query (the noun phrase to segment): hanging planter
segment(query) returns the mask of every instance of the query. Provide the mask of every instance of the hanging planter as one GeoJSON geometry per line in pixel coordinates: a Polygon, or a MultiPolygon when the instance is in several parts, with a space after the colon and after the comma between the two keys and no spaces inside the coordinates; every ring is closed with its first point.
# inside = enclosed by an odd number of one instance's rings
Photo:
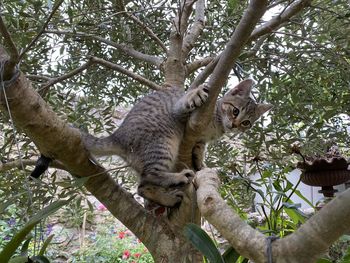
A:
{"type": "Polygon", "coordinates": [[[335,192],[338,191],[332,187],[336,185],[342,184],[350,180],[350,170],[348,170],[348,162],[344,157],[338,156],[336,157],[329,158],[325,157],[308,158],[311,160],[304,160],[304,162],[298,162],[297,166],[302,172],[301,177],[301,181],[306,184],[312,186],[319,186],[323,189],[319,191],[326,197],[333,197],[335,192]]]}

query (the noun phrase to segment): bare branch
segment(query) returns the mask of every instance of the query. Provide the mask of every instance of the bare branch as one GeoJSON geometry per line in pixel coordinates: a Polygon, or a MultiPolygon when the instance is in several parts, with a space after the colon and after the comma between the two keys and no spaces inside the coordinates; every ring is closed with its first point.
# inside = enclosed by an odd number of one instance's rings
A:
{"type": "Polygon", "coordinates": [[[60,6],[63,2],[65,0],[60,0],[54,7],[52,11],[43,25],[41,29],[34,39],[32,39],[32,40],[28,45],[22,52],[19,57],[19,61],[22,59],[25,54],[36,42],[44,32],[51,19],[60,6]]]}
{"type": "Polygon", "coordinates": [[[162,48],[165,53],[169,52],[164,44],[156,35],[150,28],[141,21],[134,15],[128,12],[125,12],[124,14],[131,19],[136,23],[143,29],[144,29],[147,34],[162,48]]]}
{"type": "Polygon", "coordinates": [[[216,57],[202,70],[191,84],[189,89],[193,89],[197,87],[206,81],[206,80],[210,75],[213,71],[217,64],[221,56],[221,54],[216,57]]]}
{"type": "MultiPolygon", "coordinates": [[[[4,172],[15,168],[20,169],[22,169],[22,163],[24,167],[29,166],[35,166],[37,161],[38,160],[30,159],[24,159],[22,160],[17,160],[4,163],[0,163],[0,172],[4,172]]],[[[58,161],[56,161],[54,160],[50,165],[50,167],[59,169],[63,170],[67,170],[67,169],[63,164],[58,161]]]]}
{"type": "Polygon", "coordinates": [[[199,59],[192,62],[186,65],[186,75],[188,75],[192,73],[198,69],[202,67],[206,66],[214,60],[214,57],[208,57],[200,59],[199,59]]]}
{"type": "Polygon", "coordinates": [[[89,60],[81,66],[65,74],[55,78],[51,78],[39,91],[39,92],[41,95],[45,95],[50,87],[59,82],[63,81],[72,77],[80,73],[95,63],[90,59],[91,60],[89,60]]]}
{"type": "Polygon", "coordinates": [[[294,16],[306,7],[309,6],[312,0],[298,0],[290,6],[280,14],[269,21],[265,23],[261,26],[255,29],[252,33],[248,41],[252,41],[255,40],[261,36],[270,33],[275,30],[279,28],[292,17],[294,16]]]}
{"type": "Polygon", "coordinates": [[[102,65],[106,67],[117,71],[126,75],[143,84],[154,90],[160,90],[161,88],[162,87],[158,85],[148,79],[145,78],[122,67],[118,65],[97,57],[92,57],[91,60],[94,64],[95,63],[102,65]]]}
{"type": "Polygon", "coordinates": [[[80,32],[66,31],[46,30],[45,33],[50,33],[60,35],[72,35],[77,37],[86,38],[90,38],[118,49],[122,51],[132,57],[140,60],[155,65],[160,68],[161,64],[163,63],[163,59],[158,57],[142,53],[124,44],[120,44],[113,41],[108,40],[101,37],[85,33],[80,32]]]}
{"type": "Polygon", "coordinates": [[[39,78],[44,79],[48,79],[48,81],[39,91],[41,95],[45,95],[47,93],[48,89],[48,88],[57,83],[63,81],[72,77],[80,73],[91,66],[95,64],[98,64],[119,72],[126,75],[143,84],[154,90],[158,90],[162,87],[149,80],[118,65],[97,57],[91,57],[88,61],[81,66],[65,74],[58,77],[52,78],[42,77],[44,76],[36,77],[39,78]]]}
{"type": "Polygon", "coordinates": [[[196,2],[195,15],[195,21],[187,35],[185,37],[183,43],[183,56],[185,59],[193,47],[198,38],[202,32],[204,28],[205,24],[205,19],[204,15],[205,11],[205,1],[203,0],[199,0],[196,2]]]}

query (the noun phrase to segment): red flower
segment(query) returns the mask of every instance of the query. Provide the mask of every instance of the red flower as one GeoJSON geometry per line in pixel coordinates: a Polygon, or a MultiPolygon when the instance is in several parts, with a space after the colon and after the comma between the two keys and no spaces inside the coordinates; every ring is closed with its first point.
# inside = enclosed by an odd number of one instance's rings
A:
{"type": "Polygon", "coordinates": [[[128,250],[126,250],[123,252],[122,259],[128,259],[131,255],[130,251],[128,250]]]}
{"type": "Polygon", "coordinates": [[[136,258],[140,258],[141,257],[141,253],[134,253],[133,257],[134,256],[136,258]]]}
{"type": "Polygon", "coordinates": [[[119,239],[123,239],[125,237],[126,233],[127,232],[121,231],[121,233],[120,231],[118,235],[119,239]]]}

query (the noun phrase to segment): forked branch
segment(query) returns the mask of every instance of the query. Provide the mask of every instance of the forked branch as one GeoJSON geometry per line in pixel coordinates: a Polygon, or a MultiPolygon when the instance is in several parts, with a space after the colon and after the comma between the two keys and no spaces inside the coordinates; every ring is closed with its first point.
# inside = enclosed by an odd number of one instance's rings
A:
{"type": "MultiPolygon", "coordinates": [[[[298,229],[298,230],[284,238],[273,242],[272,247],[273,262],[284,263],[292,262],[305,263],[315,262],[329,246],[350,228],[350,209],[349,205],[350,199],[350,188],[338,196],[324,207],[298,229]]],[[[202,215],[220,232],[241,255],[250,259],[258,263],[267,261],[267,243],[266,236],[251,227],[240,218],[227,204],[222,198],[218,191],[219,181],[215,171],[207,168],[198,172],[196,176],[197,194],[197,202],[202,215]]]]}

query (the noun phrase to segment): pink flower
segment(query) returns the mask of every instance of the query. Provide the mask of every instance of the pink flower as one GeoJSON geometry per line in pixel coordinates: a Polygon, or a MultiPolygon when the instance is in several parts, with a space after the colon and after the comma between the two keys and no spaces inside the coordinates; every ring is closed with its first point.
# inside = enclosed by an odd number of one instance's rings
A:
{"type": "Polygon", "coordinates": [[[141,253],[134,253],[133,257],[134,256],[136,258],[140,258],[141,257],[141,253]]]}
{"type": "Polygon", "coordinates": [[[126,232],[122,231],[121,232],[120,231],[118,235],[119,239],[123,239],[126,235],[126,232]]]}
{"type": "Polygon", "coordinates": [[[101,202],[97,207],[98,210],[101,211],[106,211],[107,209],[101,202]]]}
{"type": "Polygon", "coordinates": [[[128,250],[126,250],[123,252],[122,259],[128,259],[131,255],[130,251],[128,250]]]}

